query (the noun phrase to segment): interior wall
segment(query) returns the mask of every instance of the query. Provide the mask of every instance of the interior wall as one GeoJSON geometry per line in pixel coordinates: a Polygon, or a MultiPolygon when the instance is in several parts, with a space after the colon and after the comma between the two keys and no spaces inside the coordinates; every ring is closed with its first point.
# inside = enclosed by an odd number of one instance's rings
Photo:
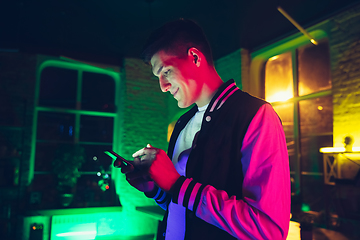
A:
{"type": "Polygon", "coordinates": [[[360,117],[360,5],[357,6],[335,16],[330,20],[331,28],[329,32],[329,38],[331,61],[333,91],[334,131],[333,129],[334,143],[334,147],[344,147],[344,138],[348,136],[353,137],[353,146],[360,146],[360,127],[359,129],[360,117]]]}

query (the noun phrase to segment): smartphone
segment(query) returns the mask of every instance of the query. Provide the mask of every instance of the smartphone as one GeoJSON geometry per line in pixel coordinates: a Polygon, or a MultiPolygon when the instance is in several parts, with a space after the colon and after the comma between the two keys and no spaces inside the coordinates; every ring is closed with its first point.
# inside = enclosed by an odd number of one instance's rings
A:
{"type": "Polygon", "coordinates": [[[129,161],[125,159],[113,151],[109,150],[111,151],[105,151],[104,153],[106,154],[115,160],[113,164],[114,167],[116,168],[120,168],[126,166],[126,167],[130,167],[130,171],[134,170],[135,168],[133,164],[129,161]]]}

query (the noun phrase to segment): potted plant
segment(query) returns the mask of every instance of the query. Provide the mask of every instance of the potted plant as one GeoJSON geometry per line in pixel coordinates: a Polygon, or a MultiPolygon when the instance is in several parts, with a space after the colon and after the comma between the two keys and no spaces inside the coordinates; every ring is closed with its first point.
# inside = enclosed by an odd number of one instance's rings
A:
{"type": "Polygon", "coordinates": [[[73,198],[74,188],[77,182],[77,180],[80,176],[79,169],[85,161],[85,152],[84,148],[77,144],[61,144],[55,152],[55,156],[52,163],[53,171],[57,176],[58,182],[57,189],[59,190],[61,201],[63,206],[69,206],[73,198]]]}

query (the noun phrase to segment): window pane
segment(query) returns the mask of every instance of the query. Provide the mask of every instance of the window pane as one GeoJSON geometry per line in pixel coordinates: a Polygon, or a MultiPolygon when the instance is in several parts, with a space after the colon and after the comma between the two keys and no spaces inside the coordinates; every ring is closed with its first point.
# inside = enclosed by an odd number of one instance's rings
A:
{"type": "Polygon", "coordinates": [[[322,172],[323,168],[322,154],[318,151],[321,147],[332,146],[332,129],[333,125],[332,102],[332,96],[325,97],[307,100],[299,102],[300,122],[301,150],[302,160],[301,158],[302,166],[302,171],[313,172],[322,172]]]}
{"type": "MultiPolygon", "coordinates": [[[[73,143],[68,143],[70,144],[64,143],[65,144],[54,142],[38,142],[36,146],[35,167],[35,171],[39,172],[40,171],[54,172],[53,163],[62,163],[59,165],[57,164],[57,168],[64,171],[68,173],[71,171],[70,164],[75,168],[80,168],[75,166],[82,164],[76,164],[79,159],[78,154],[79,150],[75,151],[75,149],[73,143]],[[69,167],[68,169],[64,169],[64,167],[69,167]]],[[[81,152],[81,156],[86,160],[86,153],[81,152]]]]}
{"type": "Polygon", "coordinates": [[[85,116],[81,116],[80,138],[80,141],[85,142],[107,142],[111,143],[113,140],[113,125],[114,119],[111,117],[105,117],[85,116]]]}
{"type": "Polygon", "coordinates": [[[87,110],[99,111],[110,112],[115,112],[115,107],[114,103],[115,95],[115,81],[110,75],[88,72],[83,72],[82,98],[81,102],[82,106],[82,109],[87,110]]]}
{"type": "Polygon", "coordinates": [[[294,117],[293,110],[293,103],[285,103],[287,104],[283,104],[274,106],[274,110],[276,111],[280,118],[282,122],[283,127],[285,134],[288,152],[289,155],[290,171],[295,171],[296,162],[295,158],[295,154],[294,145],[295,147],[294,140],[294,120],[293,115],[294,117]]]}
{"type": "Polygon", "coordinates": [[[111,175],[107,175],[107,179],[105,176],[98,176],[95,174],[90,175],[82,175],[78,180],[76,187],[76,192],[73,201],[69,207],[76,207],[74,208],[83,207],[91,207],[112,206],[119,205],[119,204],[115,196],[114,188],[111,184],[111,175]],[[106,189],[105,185],[107,185],[108,183],[109,189],[106,189]]]}
{"type": "Polygon", "coordinates": [[[112,145],[88,145],[82,144],[81,146],[85,148],[86,157],[85,162],[80,169],[80,171],[93,171],[95,172],[104,170],[105,171],[110,171],[110,166],[112,163],[112,158],[111,158],[104,153],[104,151],[108,151],[112,149],[112,145]]]}
{"type": "Polygon", "coordinates": [[[289,53],[284,53],[274,57],[270,58],[267,62],[265,66],[265,99],[270,102],[283,101],[287,100],[293,97],[293,82],[292,63],[291,52],[287,52],[289,53]]]}
{"type": "Polygon", "coordinates": [[[70,141],[74,141],[74,130],[75,116],[72,114],[65,114],[49,112],[38,112],[37,140],[47,140],[70,141]]]}
{"type": "Polygon", "coordinates": [[[68,69],[52,67],[46,67],[41,73],[40,91],[39,98],[39,106],[53,107],[68,108],[74,109],[76,106],[76,100],[77,78],[78,74],[77,71],[68,69]]]}
{"type": "Polygon", "coordinates": [[[48,171],[48,172],[52,171],[52,162],[54,158],[56,147],[57,149],[57,144],[55,143],[37,143],[36,146],[35,166],[35,171],[48,171]]]}
{"type": "Polygon", "coordinates": [[[302,47],[298,49],[298,64],[299,92],[299,96],[305,95],[319,91],[329,89],[331,88],[330,67],[329,49],[327,41],[323,41],[316,46],[312,44],[302,47]]]}

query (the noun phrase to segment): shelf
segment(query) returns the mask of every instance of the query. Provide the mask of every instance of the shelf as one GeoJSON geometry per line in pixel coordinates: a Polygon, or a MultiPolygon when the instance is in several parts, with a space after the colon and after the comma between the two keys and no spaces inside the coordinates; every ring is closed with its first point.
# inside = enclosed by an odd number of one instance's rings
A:
{"type": "Polygon", "coordinates": [[[36,210],[27,212],[26,216],[49,216],[64,215],[85,214],[95,213],[116,212],[121,212],[123,207],[119,206],[113,206],[111,207],[96,207],[76,208],[56,209],[40,210],[36,210]]]}
{"type": "Polygon", "coordinates": [[[163,220],[163,219],[165,212],[163,209],[158,206],[147,206],[145,207],[136,207],[137,212],[138,211],[146,214],[153,218],[157,219],[158,220],[163,220]]]}
{"type": "Polygon", "coordinates": [[[360,152],[356,152],[329,152],[323,153],[324,179],[324,183],[330,185],[335,185],[335,179],[355,179],[357,175],[360,170],[360,152]]]}

